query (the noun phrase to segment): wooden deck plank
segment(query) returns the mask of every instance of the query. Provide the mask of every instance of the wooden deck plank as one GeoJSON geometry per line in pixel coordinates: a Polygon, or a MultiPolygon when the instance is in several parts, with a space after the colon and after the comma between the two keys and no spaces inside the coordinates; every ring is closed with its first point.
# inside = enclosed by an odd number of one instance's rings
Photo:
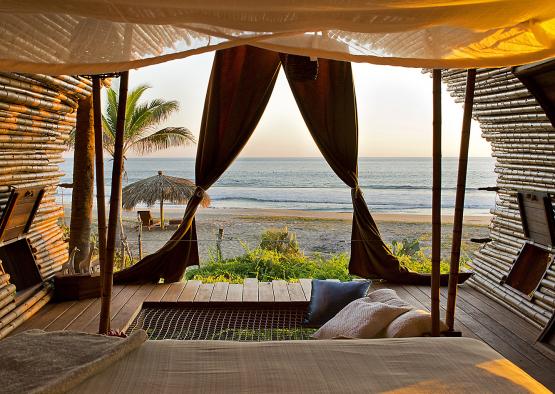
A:
{"type": "Polygon", "coordinates": [[[152,291],[149,295],[145,300],[145,302],[160,302],[164,296],[165,294],[169,289],[171,285],[169,284],[156,284],[156,285],[152,291]]]}
{"type": "Polygon", "coordinates": [[[258,279],[254,278],[246,278],[244,279],[243,290],[243,298],[242,296],[243,301],[248,302],[256,302],[259,300],[258,296],[258,279]]]}
{"type": "Polygon", "coordinates": [[[176,283],[171,283],[170,286],[164,295],[161,300],[163,302],[176,302],[187,284],[184,282],[174,282],[176,283]]]}
{"type": "Polygon", "coordinates": [[[152,284],[144,284],[137,291],[127,302],[121,309],[121,310],[113,315],[111,322],[111,328],[115,330],[125,331],[140,311],[144,301],[150,294],[152,292],[156,285],[152,284]]]}
{"type": "Polygon", "coordinates": [[[44,328],[45,331],[52,331],[65,330],[69,324],[70,324],[82,314],[94,303],[99,299],[93,298],[92,299],[88,299],[77,301],[71,304],[71,307],[45,327],[44,328]]]}
{"type": "Polygon", "coordinates": [[[243,285],[241,284],[230,284],[228,289],[226,301],[229,302],[239,302],[243,301],[243,285]]]}
{"type": "Polygon", "coordinates": [[[214,288],[214,284],[212,283],[206,283],[201,284],[194,300],[194,302],[209,302],[214,288]]]}
{"type": "MultiPolygon", "coordinates": [[[[73,302],[75,303],[65,312],[45,327],[46,331],[66,330],[69,325],[89,310],[89,308],[95,308],[96,304],[100,308],[100,298],[91,298],[73,302]]],[[[118,294],[123,290],[124,286],[120,285],[115,285],[112,290],[112,297],[114,297],[118,294]]],[[[89,311],[90,315],[93,313],[89,311]]]]}
{"type": "MultiPolygon", "coordinates": [[[[125,287],[119,294],[112,298],[111,306],[110,311],[111,319],[119,313],[124,306],[135,294],[140,289],[141,285],[126,285],[125,287]]],[[[67,328],[73,330],[82,331],[90,333],[97,333],[98,331],[100,316],[100,305],[96,314],[88,323],[84,323],[84,319],[80,320],[78,319],[67,328]],[[85,324],[83,327],[82,324],[85,324]]]]}
{"type": "MultiPolygon", "coordinates": [[[[496,333],[491,331],[490,329],[474,319],[473,317],[468,315],[465,311],[459,308],[456,312],[457,319],[461,322],[480,339],[514,362],[519,365],[528,365],[530,361],[523,355],[516,350],[508,343],[501,339],[496,333]]],[[[425,286],[413,286],[418,289],[424,294],[429,294],[429,288],[425,286]]],[[[446,299],[440,295],[441,307],[443,313],[446,302],[446,299]]]]}
{"type": "Polygon", "coordinates": [[[12,332],[11,335],[12,335],[31,329],[43,329],[54,321],[64,313],[72,306],[77,302],[75,301],[69,301],[67,302],[53,303],[49,303],[30,319],[26,321],[12,332]]]}
{"type": "MultiPolygon", "coordinates": [[[[424,309],[430,311],[431,309],[431,299],[430,288],[425,286],[420,287],[416,286],[402,286],[407,292],[412,297],[417,300],[424,309]]],[[[480,339],[473,331],[473,330],[464,323],[463,319],[459,318],[459,313],[463,313],[457,307],[455,315],[455,329],[461,331],[463,336],[472,338],[476,339],[480,339]]],[[[442,302],[440,306],[440,315],[441,319],[445,320],[445,313],[446,303],[442,302]]]]}
{"type": "Polygon", "coordinates": [[[306,301],[306,299],[301,285],[298,281],[294,283],[289,283],[288,282],[287,287],[291,301],[294,302],[306,301]]]}
{"type": "Polygon", "coordinates": [[[272,284],[274,296],[274,301],[277,302],[289,302],[291,301],[288,289],[287,282],[283,280],[275,280],[271,282],[273,283],[272,284]]]}
{"type": "Polygon", "coordinates": [[[214,287],[210,300],[212,302],[225,302],[227,298],[227,294],[229,286],[229,283],[225,282],[217,282],[214,287]]]}
{"type": "MultiPolygon", "coordinates": [[[[458,298],[457,303],[459,308],[484,326],[488,328],[509,343],[517,351],[536,364],[536,369],[543,369],[550,363],[550,359],[543,354],[532,347],[529,344],[523,337],[516,335],[507,327],[496,319],[492,317],[490,313],[483,310],[484,305],[481,302],[479,307],[466,299],[467,295],[463,293],[458,298]]],[[[442,298],[447,299],[447,291],[442,291],[442,298]]],[[[513,316],[513,321],[520,318],[517,316],[513,316]]]]}
{"type": "MultiPolygon", "coordinates": [[[[99,297],[91,303],[89,307],[82,311],[82,313],[74,319],[64,328],[65,330],[80,331],[85,332],[85,328],[90,325],[99,314],[100,312],[101,302],[99,297]]],[[[114,300],[124,292],[127,286],[120,287],[118,292],[112,292],[112,304],[114,300]]],[[[95,331],[93,332],[97,332],[98,328],[97,326],[95,331]]],[[[130,291],[128,289],[124,295],[130,291]]]]}
{"type": "Polygon", "coordinates": [[[201,282],[197,280],[188,280],[186,284],[185,288],[179,297],[177,301],[180,302],[192,302],[194,299],[197,293],[200,286],[201,282]]]}
{"type": "Polygon", "coordinates": [[[301,285],[307,301],[310,301],[311,297],[312,281],[311,279],[307,279],[301,278],[303,279],[299,279],[299,281],[301,285]]]}
{"type": "Polygon", "coordinates": [[[274,294],[272,284],[271,282],[259,282],[258,285],[258,294],[259,302],[274,302],[274,294]]]}

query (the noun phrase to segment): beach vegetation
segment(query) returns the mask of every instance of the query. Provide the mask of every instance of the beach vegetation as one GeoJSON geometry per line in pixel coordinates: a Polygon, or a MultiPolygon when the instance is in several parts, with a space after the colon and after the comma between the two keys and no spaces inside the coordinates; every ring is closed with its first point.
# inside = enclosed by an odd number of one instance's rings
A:
{"type": "MultiPolygon", "coordinates": [[[[295,234],[284,228],[266,230],[261,236],[260,244],[255,248],[251,249],[243,243],[245,253],[239,256],[225,259],[218,259],[212,256],[201,266],[188,269],[186,273],[186,279],[200,280],[205,283],[223,282],[242,283],[244,278],[256,278],[261,281],[283,280],[294,281],[302,278],[350,280],[354,277],[348,273],[349,253],[337,253],[326,255],[318,253],[306,255],[300,250],[295,234]]],[[[392,242],[391,249],[398,259],[401,265],[412,271],[423,273],[431,273],[431,259],[427,249],[422,247],[418,239],[406,239],[392,242]]],[[[448,260],[442,260],[440,267],[442,273],[449,273],[449,264],[448,260]]],[[[467,258],[462,258],[462,269],[466,266],[467,258]]]]}

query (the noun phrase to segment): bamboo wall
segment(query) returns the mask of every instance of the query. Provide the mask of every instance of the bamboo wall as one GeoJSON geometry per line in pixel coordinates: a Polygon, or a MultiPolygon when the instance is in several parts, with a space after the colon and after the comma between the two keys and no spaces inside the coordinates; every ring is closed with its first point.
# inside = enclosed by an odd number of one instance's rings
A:
{"type": "MultiPolygon", "coordinates": [[[[493,241],[488,243],[475,253],[472,264],[475,274],[467,283],[503,304],[535,325],[542,327],[546,325],[555,307],[555,264],[552,264],[531,301],[506,286],[500,284],[502,277],[507,275],[525,240],[516,198],[517,191],[524,190],[543,191],[555,194],[555,130],[542,109],[531,94],[509,69],[489,70],[478,70],[475,93],[474,118],[479,121],[483,138],[490,142],[496,163],[497,185],[500,189],[497,195],[495,208],[491,212],[493,216],[490,226],[490,237],[493,241]]],[[[444,75],[444,81],[455,100],[464,103],[466,71],[446,71],[444,75]]]]}
{"type": "MultiPolygon", "coordinates": [[[[63,207],[55,203],[56,188],[62,174],[58,166],[63,160],[62,156],[70,132],[75,126],[76,112],[78,99],[85,97],[91,93],[90,82],[79,77],[63,76],[30,75],[6,73],[0,73],[0,208],[4,208],[9,195],[9,186],[20,187],[43,186],[46,192],[31,228],[29,238],[42,278],[46,280],[52,277],[68,259],[67,245],[64,241],[62,231],[58,225],[58,220],[64,216],[63,207]]],[[[15,287],[9,281],[9,277],[0,267],[0,339],[20,324],[51,299],[50,285],[45,285],[39,289],[15,297],[15,287]]]]}

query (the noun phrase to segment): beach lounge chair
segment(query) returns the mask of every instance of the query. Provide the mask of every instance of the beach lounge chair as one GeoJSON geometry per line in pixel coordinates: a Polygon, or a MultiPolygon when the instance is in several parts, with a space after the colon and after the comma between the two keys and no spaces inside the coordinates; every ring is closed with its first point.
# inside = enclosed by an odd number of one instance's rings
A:
{"type": "Polygon", "coordinates": [[[149,230],[153,227],[159,227],[160,225],[160,220],[153,217],[152,216],[150,210],[140,210],[142,211],[137,211],[139,217],[142,225],[145,227],[149,230]]]}

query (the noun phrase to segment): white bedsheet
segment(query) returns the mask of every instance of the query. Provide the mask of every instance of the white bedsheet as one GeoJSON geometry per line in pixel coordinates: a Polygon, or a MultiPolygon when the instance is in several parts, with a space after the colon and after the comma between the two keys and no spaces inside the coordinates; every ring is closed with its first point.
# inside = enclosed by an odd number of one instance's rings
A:
{"type": "Polygon", "coordinates": [[[295,341],[250,343],[211,341],[148,341],[141,347],[99,374],[82,383],[72,392],[79,393],[172,393],[176,392],[277,393],[313,392],[324,393],[412,392],[499,393],[522,392],[550,392],[516,366],[483,343],[473,339],[463,338],[411,338],[406,339],[348,340],[295,341]]]}

